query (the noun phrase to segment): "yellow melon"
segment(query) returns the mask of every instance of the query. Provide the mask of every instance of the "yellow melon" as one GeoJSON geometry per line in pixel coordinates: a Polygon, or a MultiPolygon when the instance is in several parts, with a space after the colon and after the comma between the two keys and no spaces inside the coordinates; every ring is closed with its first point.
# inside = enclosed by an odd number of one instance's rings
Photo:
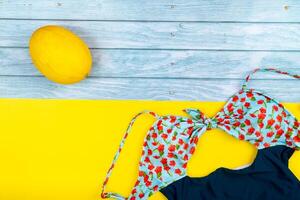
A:
{"type": "Polygon", "coordinates": [[[47,77],[48,79],[58,83],[65,84],[69,84],[78,82],[82,80],[87,77],[91,69],[92,63],[92,57],[90,51],[88,47],[83,40],[69,30],[61,26],[49,25],[50,26],[45,26],[38,29],[32,34],[29,45],[30,54],[32,59],[33,63],[41,73],[47,77]]]}

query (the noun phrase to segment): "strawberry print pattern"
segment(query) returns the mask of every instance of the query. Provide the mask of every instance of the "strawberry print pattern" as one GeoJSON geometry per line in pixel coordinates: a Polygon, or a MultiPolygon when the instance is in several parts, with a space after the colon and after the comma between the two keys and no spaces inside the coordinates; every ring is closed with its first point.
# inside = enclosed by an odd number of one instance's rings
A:
{"type": "Polygon", "coordinates": [[[219,121],[218,126],[230,134],[239,139],[248,141],[253,144],[259,149],[260,149],[276,145],[286,145],[293,148],[300,148],[300,142],[299,138],[300,134],[299,123],[296,118],[283,107],[283,105],[260,92],[250,89],[243,89],[238,94],[234,95],[222,110],[215,116],[219,121]]]}
{"type": "MultiPolygon", "coordinates": [[[[199,118],[188,118],[176,116],[162,116],[156,121],[147,134],[142,153],[141,161],[139,164],[139,175],[133,191],[128,199],[132,200],[137,199],[147,199],[154,192],[181,178],[186,175],[186,171],[187,163],[194,151],[200,135],[205,132],[207,126],[199,118]]],[[[198,112],[198,117],[201,117],[200,111],[190,109],[185,112],[194,114],[198,112]]]]}
{"type": "Polygon", "coordinates": [[[188,109],[184,110],[190,117],[185,117],[169,115],[165,116],[159,116],[153,112],[146,111],[136,115],[130,123],[118,151],[108,172],[102,188],[102,198],[128,199],[131,200],[146,199],[155,192],[186,175],[186,171],[187,163],[195,151],[196,145],[200,136],[207,130],[214,128],[220,128],[240,140],[245,140],[253,144],[259,149],[277,145],[285,145],[293,148],[300,149],[300,124],[295,117],[284,108],[284,106],[274,99],[259,91],[246,88],[252,74],[258,71],[269,71],[292,76],[295,78],[300,78],[298,75],[294,75],[271,68],[266,69],[257,69],[248,75],[242,89],[236,94],[231,97],[222,110],[211,119],[204,116],[202,112],[197,109],[188,109]],[[104,192],[107,183],[112,170],[135,119],[142,113],[147,113],[153,115],[157,119],[148,131],[143,145],[142,156],[139,165],[138,177],[134,187],[128,198],[123,197],[115,193],[108,193],[104,192]]]}

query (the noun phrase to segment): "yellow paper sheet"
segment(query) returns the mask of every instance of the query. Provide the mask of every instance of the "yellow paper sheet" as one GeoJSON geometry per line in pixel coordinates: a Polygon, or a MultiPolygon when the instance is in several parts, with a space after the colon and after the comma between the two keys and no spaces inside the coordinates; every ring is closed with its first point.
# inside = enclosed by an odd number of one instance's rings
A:
{"type": "MultiPolygon", "coordinates": [[[[224,103],[185,102],[121,101],[64,100],[25,100],[4,99],[0,101],[0,182],[0,199],[7,200],[92,200],[100,199],[100,190],[107,170],[118,147],[120,141],[129,122],[134,115],[144,109],[152,110],[160,114],[170,114],[185,115],[181,109],[192,107],[201,109],[208,116],[212,116],[221,109],[224,103]]],[[[205,176],[219,167],[235,168],[252,162],[256,154],[255,148],[246,142],[239,141],[221,130],[212,130],[207,132],[200,138],[197,149],[188,166],[188,175],[193,176],[205,176]]],[[[137,169],[144,137],[154,119],[150,116],[146,115],[139,118],[130,134],[108,185],[108,190],[118,192],[126,196],[129,194],[137,176],[137,169]]],[[[296,152],[290,160],[290,167],[297,177],[300,178],[300,153],[296,152]]],[[[300,104],[284,104],[298,119],[300,115],[300,104]]],[[[163,195],[157,193],[150,199],[155,200],[164,199],[163,195]]]]}

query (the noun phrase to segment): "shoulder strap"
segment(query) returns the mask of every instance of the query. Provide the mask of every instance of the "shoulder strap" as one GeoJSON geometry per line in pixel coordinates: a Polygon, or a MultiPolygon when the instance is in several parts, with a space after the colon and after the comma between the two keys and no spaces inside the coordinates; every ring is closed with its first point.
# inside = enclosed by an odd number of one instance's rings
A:
{"type": "Polygon", "coordinates": [[[119,146],[118,150],[115,155],[113,159],[112,163],[108,171],[104,183],[103,181],[101,197],[104,198],[113,198],[121,200],[125,200],[126,198],[116,193],[108,192],[104,192],[110,176],[111,176],[112,171],[123,147],[126,139],[137,117],[143,114],[149,114],[155,117],[155,118],[159,118],[159,117],[156,113],[149,111],[142,111],[133,117],[128,126],[124,136],[123,137],[119,146]]]}
{"type": "Polygon", "coordinates": [[[247,89],[248,83],[250,80],[252,75],[257,72],[272,72],[280,74],[287,75],[293,77],[297,79],[300,79],[300,75],[293,74],[288,72],[279,70],[280,69],[270,68],[256,68],[247,75],[245,80],[242,86],[242,89],[247,89]]]}

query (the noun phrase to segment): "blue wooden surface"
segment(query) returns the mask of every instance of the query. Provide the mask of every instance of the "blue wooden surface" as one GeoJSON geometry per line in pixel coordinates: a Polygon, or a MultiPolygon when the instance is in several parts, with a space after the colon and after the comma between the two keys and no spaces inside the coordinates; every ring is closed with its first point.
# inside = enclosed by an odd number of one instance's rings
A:
{"type": "MultiPolygon", "coordinates": [[[[34,98],[125,99],[186,100],[213,101],[224,101],[231,95],[239,89],[244,77],[248,71],[260,66],[262,67],[273,66],[300,74],[300,2],[296,0],[280,0],[276,1],[262,0],[243,1],[235,0],[212,1],[196,0],[187,1],[171,0],[154,0],[150,1],[136,0],[92,0],[78,1],[70,0],[58,1],[42,0],[38,1],[30,0],[0,0],[0,97],[34,98]],[[32,65],[28,52],[28,41],[31,34],[36,28],[50,24],[65,25],[85,40],[91,48],[94,60],[93,71],[89,78],[77,84],[65,86],[53,83],[45,79],[32,65]]],[[[257,74],[252,82],[252,86],[263,90],[283,101],[295,102],[300,100],[300,82],[291,78],[272,74],[257,74]]]]}

